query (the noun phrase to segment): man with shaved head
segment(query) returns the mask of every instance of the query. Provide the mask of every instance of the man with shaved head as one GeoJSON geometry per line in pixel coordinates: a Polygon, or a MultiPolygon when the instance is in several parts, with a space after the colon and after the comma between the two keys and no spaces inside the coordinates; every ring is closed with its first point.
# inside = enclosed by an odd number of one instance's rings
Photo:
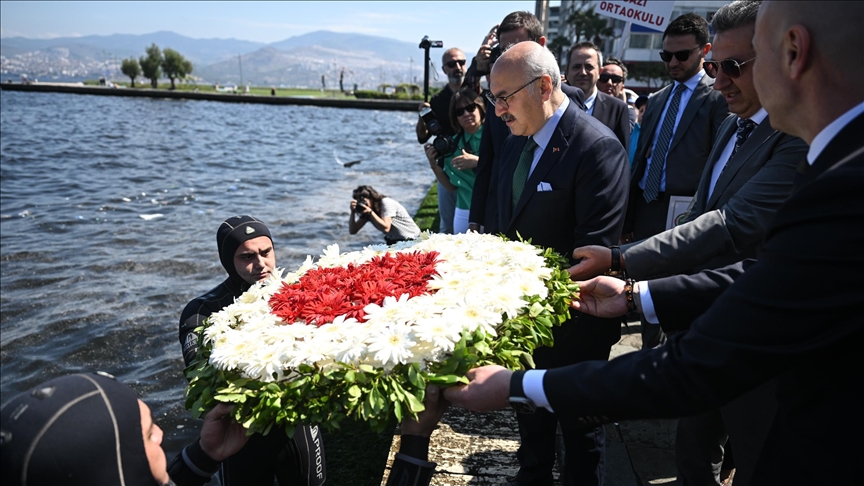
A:
{"type": "Polygon", "coordinates": [[[864,336],[864,252],[864,139],[864,49],[864,2],[774,2],[760,5],[753,42],[756,57],[754,79],[756,90],[775,127],[801,139],[810,146],[797,189],[776,214],[757,259],[690,276],[677,276],[649,281],[650,295],[639,292],[640,284],[601,276],[580,284],[580,296],[573,306],[591,315],[612,316],[645,309],[649,297],[657,314],[683,320],[696,318],[687,331],[672,336],[664,346],[625,355],[608,362],[597,361],[544,371],[514,372],[489,366],[469,371],[470,385],[445,390],[445,397],[453,404],[475,410],[503,409],[514,393],[522,393],[530,403],[556,412],[563,425],[580,426],[628,419],[688,416],[718,407],[776,377],[778,408],[749,484],[864,484],[864,473],[859,465],[864,424],[859,418],[864,381],[860,368],[860,344],[864,336]]]}
{"type": "MultiPolygon", "coordinates": [[[[627,201],[629,165],[626,152],[614,133],[598,120],[587,114],[562,92],[559,65],[548,49],[535,42],[521,42],[508,49],[496,62],[491,71],[489,100],[494,106],[495,114],[505,122],[513,136],[508,137],[503,147],[497,181],[497,228],[511,239],[530,238],[533,244],[554,249],[562,255],[569,255],[573,248],[588,241],[614,243],[621,231],[627,201]]],[[[554,347],[537,349],[533,356],[538,368],[549,368],[594,359],[608,359],[611,347],[620,337],[620,320],[579,315],[553,330],[554,347]]],[[[544,409],[533,411],[517,408],[521,443],[517,456],[520,466],[515,485],[552,485],[557,417],[544,409]]],[[[562,477],[563,484],[598,485],[603,483],[605,439],[603,426],[575,427],[562,425],[567,457],[562,477]]]]}

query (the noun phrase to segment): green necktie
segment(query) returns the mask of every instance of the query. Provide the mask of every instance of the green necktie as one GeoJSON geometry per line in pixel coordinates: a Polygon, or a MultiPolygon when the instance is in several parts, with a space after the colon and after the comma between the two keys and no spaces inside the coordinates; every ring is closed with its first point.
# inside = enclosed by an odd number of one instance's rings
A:
{"type": "Polygon", "coordinates": [[[516,168],[514,173],[512,185],[512,206],[514,211],[521,196],[529,174],[529,170],[532,164],[534,156],[534,151],[538,144],[530,136],[521,154],[516,168]]]}

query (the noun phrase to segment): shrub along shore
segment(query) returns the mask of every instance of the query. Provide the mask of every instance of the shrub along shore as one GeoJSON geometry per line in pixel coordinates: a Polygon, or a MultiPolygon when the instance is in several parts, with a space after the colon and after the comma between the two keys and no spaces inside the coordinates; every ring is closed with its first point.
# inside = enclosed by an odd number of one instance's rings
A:
{"type": "Polygon", "coordinates": [[[251,87],[248,94],[242,92],[245,88],[239,88],[237,93],[217,91],[213,86],[200,86],[184,84],[178,84],[176,89],[129,88],[122,83],[116,84],[112,87],[79,83],[33,83],[29,84],[13,83],[1,83],[0,89],[11,91],[42,92],[55,92],[92,95],[201,100],[241,103],[253,103],[283,105],[299,105],[401,111],[417,111],[418,101],[414,100],[382,99],[359,99],[336,91],[304,90],[296,89],[251,87]]]}

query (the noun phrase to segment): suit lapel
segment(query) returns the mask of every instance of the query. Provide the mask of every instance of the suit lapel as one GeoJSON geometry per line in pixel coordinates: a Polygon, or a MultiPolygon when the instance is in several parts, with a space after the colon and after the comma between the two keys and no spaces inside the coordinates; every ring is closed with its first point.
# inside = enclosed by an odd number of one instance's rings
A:
{"type": "Polygon", "coordinates": [[[712,84],[707,83],[708,76],[704,75],[698,84],[687,104],[680,120],[678,124],[669,147],[668,152],[672,151],[680,140],[684,137],[684,134],[704,102],[705,102],[712,89],[712,84]]]}
{"type": "Polygon", "coordinates": [[[704,212],[708,206],[707,202],[710,185],[710,181],[715,164],[720,157],[728,142],[737,129],[736,121],[738,115],[731,115],[722,124],[718,132],[718,136],[705,165],[695,196],[696,200],[690,214],[700,214],[704,212]]]}
{"type": "Polygon", "coordinates": [[[740,148],[738,152],[728,161],[725,168],[720,175],[716,183],[711,197],[706,206],[706,210],[712,208],[717,202],[723,191],[737,173],[762,146],[771,139],[780,133],[770,125],[769,117],[766,117],[757,127],[740,148]]]}
{"type": "MultiPolygon", "coordinates": [[[[512,186],[514,174],[519,159],[527,141],[527,137],[521,136],[513,136],[512,150],[508,152],[508,156],[501,159],[502,166],[499,173],[503,179],[499,185],[499,193],[498,197],[499,205],[498,211],[504,216],[499,221],[512,221],[512,186]]],[[[528,187],[528,183],[523,191],[522,199],[524,199],[524,194],[528,187]]]]}
{"type": "Polygon", "coordinates": [[[591,117],[592,116],[605,124],[606,109],[606,105],[605,101],[601,95],[603,94],[598,91],[596,95],[594,107],[591,117]]]}
{"type": "MultiPolygon", "coordinates": [[[[534,170],[527,179],[523,192],[510,218],[508,227],[512,224],[516,217],[527,204],[530,199],[535,195],[538,184],[542,182],[551,169],[559,162],[569,146],[567,139],[573,132],[579,116],[588,116],[586,112],[581,112],[572,102],[565,111],[534,170]]],[[[512,187],[512,171],[508,171],[509,175],[512,187]]],[[[519,146],[524,148],[524,142],[519,146]]],[[[513,194],[511,189],[508,194],[513,194]]]]}
{"type": "Polygon", "coordinates": [[[802,184],[813,180],[826,170],[861,146],[861,133],[864,132],[864,114],[856,117],[839,132],[823,150],[811,167],[805,167],[805,173],[802,184]]]}

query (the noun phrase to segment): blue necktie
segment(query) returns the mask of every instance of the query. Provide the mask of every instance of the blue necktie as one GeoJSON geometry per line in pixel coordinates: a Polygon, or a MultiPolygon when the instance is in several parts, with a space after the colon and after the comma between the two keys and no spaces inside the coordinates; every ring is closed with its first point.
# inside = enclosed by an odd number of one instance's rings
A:
{"type": "Polygon", "coordinates": [[[662,125],[658,139],[654,148],[648,176],[643,193],[643,196],[646,202],[650,202],[657,198],[659,193],[661,178],[665,165],[666,157],[670,142],[674,132],[675,122],[677,115],[682,94],[686,86],[679,83],[674,93],[662,125]]]}
{"type": "Polygon", "coordinates": [[[529,137],[521,154],[516,168],[514,173],[512,185],[512,207],[514,210],[523,192],[525,184],[528,178],[530,168],[532,164],[534,156],[534,151],[537,145],[533,138],[529,137]]]}

